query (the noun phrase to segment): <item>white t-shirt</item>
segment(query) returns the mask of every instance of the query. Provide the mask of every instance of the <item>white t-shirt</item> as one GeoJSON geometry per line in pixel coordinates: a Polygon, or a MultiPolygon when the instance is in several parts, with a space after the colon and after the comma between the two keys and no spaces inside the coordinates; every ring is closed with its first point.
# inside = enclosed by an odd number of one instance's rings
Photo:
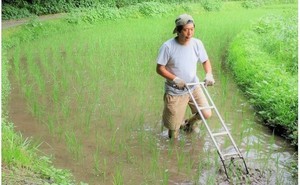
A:
{"type": "MultiPolygon", "coordinates": [[[[187,45],[182,45],[177,42],[175,38],[167,40],[161,47],[157,59],[157,64],[165,66],[167,70],[176,76],[182,79],[187,83],[192,83],[199,82],[197,75],[197,65],[199,62],[202,63],[208,60],[208,56],[203,44],[200,39],[192,38],[187,45]]],[[[180,90],[173,87],[174,83],[167,80],[165,88],[166,92],[173,95],[178,95],[187,93],[187,90],[180,90]]]]}

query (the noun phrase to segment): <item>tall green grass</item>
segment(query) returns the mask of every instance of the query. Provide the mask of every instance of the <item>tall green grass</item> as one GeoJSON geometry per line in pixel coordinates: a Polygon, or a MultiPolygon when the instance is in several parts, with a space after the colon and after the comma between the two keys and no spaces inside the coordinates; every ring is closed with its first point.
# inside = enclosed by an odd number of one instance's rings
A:
{"type": "Polygon", "coordinates": [[[70,171],[55,168],[51,162],[50,158],[37,155],[37,151],[38,145],[33,142],[32,140],[24,138],[20,133],[16,134],[13,125],[2,118],[2,170],[4,170],[2,174],[2,183],[9,184],[17,184],[27,182],[32,182],[45,184],[54,182],[60,184],[75,184],[74,179],[70,171]],[[33,180],[29,179],[33,177],[33,180]],[[39,179],[38,181],[35,179],[39,179]]]}
{"type": "MultiPolygon", "coordinates": [[[[183,150],[188,146],[185,140],[181,140],[178,145],[158,136],[158,124],[161,116],[163,88],[163,79],[155,73],[155,61],[159,47],[166,40],[173,37],[174,19],[178,14],[184,12],[188,9],[194,17],[196,24],[196,37],[201,38],[206,47],[212,62],[216,79],[223,79],[211,91],[214,98],[224,102],[221,95],[231,94],[223,89],[229,89],[222,66],[222,62],[226,48],[235,35],[244,29],[248,28],[251,21],[256,19],[270,11],[281,13],[280,9],[265,10],[261,9],[245,11],[236,3],[227,3],[222,12],[203,12],[200,5],[192,4],[169,15],[162,17],[103,21],[94,25],[80,24],[76,26],[66,23],[60,25],[60,30],[66,30],[70,32],[53,35],[42,25],[31,28],[29,35],[36,32],[40,38],[35,40],[31,36],[23,39],[31,42],[10,42],[15,46],[9,54],[8,58],[13,63],[12,72],[18,81],[34,116],[38,117],[41,123],[46,124],[52,137],[59,137],[61,142],[66,146],[61,152],[69,153],[72,157],[67,163],[74,163],[75,168],[90,169],[89,173],[98,175],[85,179],[90,183],[139,184],[168,184],[169,180],[174,179],[181,181],[194,178],[197,183],[202,173],[213,167],[218,168],[217,155],[211,163],[211,151],[198,147],[199,139],[194,139],[192,146],[197,149],[183,150]],[[198,152],[203,152],[208,154],[198,159],[198,152]],[[42,34],[50,34],[44,38],[42,34]]],[[[215,183],[214,175],[206,183],[215,183]]],[[[202,79],[204,74],[200,68],[199,74],[202,79]]],[[[238,100],[233,98],[233,102],[237,105],[238,100]]],[[[79,179],[81,171],[76,171],[79,179]]],[[[239,124],[235,130],[241,129],[239,124]]],[[[236,123],[240,120],[231,120],[236,123]]]]}
{"type": "Polygon", "coordinates": [[[230,47],[228,60],[236,78],[237,82],[250,99],[251,103],[256,109],[258,114],[268,126],[273,127],[291,140],[294,145],[297,145],[298,139],[298,74],[298,58],[297,15],[294,13],[289,13],[286,15],[275,15],[262,18],[259,22],[254,25],[251,30],[240,35],[235,40],[230,47]]]}

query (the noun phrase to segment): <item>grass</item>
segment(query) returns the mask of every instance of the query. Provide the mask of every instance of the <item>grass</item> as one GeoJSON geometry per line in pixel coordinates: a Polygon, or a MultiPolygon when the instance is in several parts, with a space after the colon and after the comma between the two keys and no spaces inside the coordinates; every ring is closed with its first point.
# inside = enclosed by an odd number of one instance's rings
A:
{"type": "Polygon", "coordinates": [[[37,148],[40,147],[31,140],[27,138],[23,138],[20,133],[16,134],[12,124],[7,122],[6,120],[2,119],[2,153],[6,155],[2,155],[2,170],[4,170],[2,177],[2,183],[12,184],[16,184],[24,182],[31,181],[30,177],[34,179],[36,178],[40,179],[38,183],[51,183],[51,181],[61,184],[75,184],[74,179],[69,171],[60,169],[54,168],[49,157],[41,157],[37,155],[37,148]],[[16,173],[16,176],[12,175],[16,173]]]}
{"type": "Polygon", "coordinates": [[[297,145],[298,139],[298,131],[297,121],[298,105],[297,83],[298,77],[295,72],[298,70],[297,38],[297,25],[297,19],[294,13],[290,12],[282,15],[270,16],[265,17],[252,26],[251,30],[243,33],[238,36],[230,46],[228,60],[237,82],[250,100],[251,104],[255,107],[257,115],[262,119],[265,124],[273,128],[291,140],[293,145],[297,145]],[[282,40],[286,40],[288,44],[282,43],[282,40]]]}
{"type": "MultiPolygon", "coordinates": [[[[74,163],[76,169],[80,169],[80,164],[98,175],[91,177],[88,183],[138,184],[142,182],[146,184],[166,184],[176,176],[176,180],[194,179],[198,181],[202,173],[207,171],[213,166],[218,167],[219,159],[215,156],[215,162],[204,162],[211,160],[212,153],[200,147],[207,147],[196,138],[192,144],[193,151],[187,147],[187,140],[180,140],[179,144],[169,142],[165,144],[156,136],[160,129],[156,126],[161,116],[163,88],[163,81],[155,72],[155,61],[158,49],[163,42],[173,36],[172,32],[174,19],[179,12],[175,12],[169,16],[161,17],[106,21],[93,25],[73,25],[58,23],[60,30],[73,30],[66,33],[56,31],[54,26],[50,26],[53,34],[43,28],[32,28],[30,35],[35,30],[40,34],[40,38],[33,41],[31,35],[19,44],[13,40],[8,45],[16,46],[8,53],[8,59],[13,62],[12,71],[22,89],[34,116],[49,127],[49,132],[53,138],[59,136],[66,147],[62,151],[74,156],[68,163],[74,163]],[[203,158],[198,158],[199,153],[208,152],[203,158]],[[42,33],[49,35],[43,38],[42,33]]],[[[196,11],[201,7],[195,4],[189,5],[196,22],[196,37],[200,37],[204,43],[211,58],[217,83],[215,88],[210,90],[222,112],[226,112],[226,99],[222,97],[234,95],[230,85],[230,76],[225,74],[222,68],[222,58],[230,41],[242,30],[248,28],[250,23],[268,12],[280,13],[281,9],[265,10],[267,9],[245,10],[237,6],[237,3],[226,3],[225,11],[215,12],[196,11]]],[[[231,120],[232,124],[237,125],[242,118],[236,111],[233,116],[225,113],[227,119],[231,120]]],[[[262,145],[254,145],[250,143],[249,150],[262,151],[262,145]]],[[[217,176],[208,174],[207,184],[214,184],[217,176]]],[[[234,108],[240,102],[235,97],[230,97],[234,108]]],[[[232,131],[240,132],[240,126],[234,126],[232,131]]],[[[203,78],[202,69],[198,74],[203,78]]],[[[242,133],[249,137],[252,133],[242,133]]],[[[81,170],[74,173],[80,174],[81,170]]],[[[262,159],[267,161],[263,155],[262,159]]]]}

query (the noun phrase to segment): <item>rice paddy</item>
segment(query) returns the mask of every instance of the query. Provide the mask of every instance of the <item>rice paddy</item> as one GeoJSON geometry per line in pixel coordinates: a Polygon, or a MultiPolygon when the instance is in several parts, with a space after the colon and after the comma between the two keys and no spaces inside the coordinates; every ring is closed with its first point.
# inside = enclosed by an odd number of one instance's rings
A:
{"type": "MultiPolygon", "coordinates": [[[[92,184],[214,184],[227,182],[217,153],[205,128],[201,127],[200,135],[187,135],[182,132],[179,142],[170,141],[165,130],[161,130],[160,122],[163,105],[163,79],[155,73],[157,51],[164,41],[172,37],[173,23],[177,13],[173,15],[160,17],[107,21],[97,25],[83,26],[81,30],[42,38],[28,43],[24,43],[14,48],[9,54],[12,65],[12,80],[15,93],[19,94],[25,103],[25,108],[33,117],[30,124],[38,127],[35,137],[47,138],[41,147],[47,154],[52,154],[56,165],[70,169],[78,181],[82,181],[92,184]]],[[[252,184],[254,175],[256,183],[279,184],[296,184],[297,179],[293,178],[288,167],[297,157],[292,155],[295,151],[261,125],[257,124],[251,108],[234,84],[229,71],[222,69],[226,46],[235,35],[263,14],[281,12],[280,8],[268,9],[246,10],[239,8],[229,11],[232,5],[228,4],[228,8],[220,12],[206,12],[193,10],[192,14],[196,23],[196,37],[200,38],[204,43],[212,62],[215,77],[217,82],[215,86],[208,89],[214,101],[242,152],[250,169],[250,175],[244,176],[242,171],[234,170],[230,173],[235,183],[252,184]]],[[[208,121],[214,130],[220,129],[215,115],[208,121]]],[[[227,141],[220,139],[221,147],[228,152],[232,150],[227,141]]],[[[203,78],[201,66],[199,66],[199,76],[203,78]]]]}

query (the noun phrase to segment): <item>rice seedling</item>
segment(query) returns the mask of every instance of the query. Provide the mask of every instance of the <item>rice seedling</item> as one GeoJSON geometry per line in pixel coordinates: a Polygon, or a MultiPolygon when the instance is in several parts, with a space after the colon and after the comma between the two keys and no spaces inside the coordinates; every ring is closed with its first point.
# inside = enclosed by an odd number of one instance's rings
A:
{"type": "Polygon", "coordinates": [[[119,165],[116,169],[116,170],[113,176],[113,184],[116,185],[123,185],[124,183],[123,175],[122,174],[122,170],[120,166],[119,165]]]}
{"type": "Polygon", "coordinates": [[[79,142],[74,132],[67,131],[65,134],[65,141],[67,144],[68,150],[72,153],[73,157],[77,160],[81,157],[82,153],[82,147],[80,141],[79,142]]]}
{"type": "Polygon", "coordinates": [[[179,150],[174,151],[176,152],[177,163],[178,171],[181,171],[183,166],[185,165],[185,163],[186,159],[185,160],[186,156],[185,158],[185,154],[184,152],[180,150],[179,150]]]}
{"type": "Polygon", "coordinates": [[[100,162],[100,147],[98,146],[97,145],[95,153],[93,154],[94,162],[94,170],[95,174],[97,174],[101,173],[100,162]]]}
{"type": "Polygon", "coordinates": [[[46,116],[48,117],[46,123],[48,127],[48,129],[50,133],[51,134],[55,134],[55,125],[56,127],[55,122],[55,118],[51,115],[46,116]]]}
{"type": "Polygon", "coordinates": [[[105,157],[103,160],[103,176],[104,182],[106,180],[107,176],[107,169],[108,171],[107,164],[107,160],[105,157]]]}
{"type": "Polygon", "coordinates": [[[135,163],[136,162],[136,158],[135,157],[130,150],[126,144],[123,146],[125,146],[124,151],[125,149],[126,157],[126,161],[131,164],[135,163]]]}
{"type": "Polygon", "coordinates": [[[113,134],[110,140],[110,148],[112,152],[115,152],[116,146],[116,141],[117,143],[116,139],[119,128],[116,128],[116,129],[113,134]]]}
{"type": "Polygon", "coordinates": [[[168,169],[167,169],[163,171],[163,176],[162,183],[160,184],[164,185],[168,185],[169,183],[169,173],[168,169]]]}

